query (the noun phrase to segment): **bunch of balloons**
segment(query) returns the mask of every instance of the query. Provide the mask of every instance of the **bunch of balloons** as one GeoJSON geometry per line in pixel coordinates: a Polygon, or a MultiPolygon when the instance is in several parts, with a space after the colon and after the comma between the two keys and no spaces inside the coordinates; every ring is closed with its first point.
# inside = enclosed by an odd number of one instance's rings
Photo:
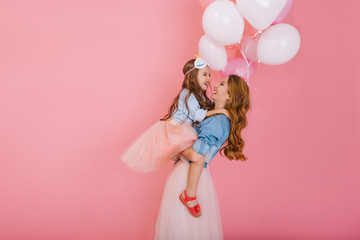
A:
{"type": "Polygon", "coordinates": [[[282,23],[290,10],[294,0],[238,0],[234,1],[228,0],[198,0],[205,10],[202,19],[202,24],[205,35],[202,36],[199,42],[199,54],[213,70],[221,71],[222,75],[225,76],[232,74],[236,74],[248,80],[251,75],[254,71],[256,62],[271,65],[278,65],[289,61],[296,55],[300,47],[300,35],[297,29],[289,24],[282,23]],[[238,46],[243,57],[227,60],[227,54],[226,49],[231,49],[238,46]],[[253,36],[247,33],[244,34],[244,18],[258,32],[253,36]]]}

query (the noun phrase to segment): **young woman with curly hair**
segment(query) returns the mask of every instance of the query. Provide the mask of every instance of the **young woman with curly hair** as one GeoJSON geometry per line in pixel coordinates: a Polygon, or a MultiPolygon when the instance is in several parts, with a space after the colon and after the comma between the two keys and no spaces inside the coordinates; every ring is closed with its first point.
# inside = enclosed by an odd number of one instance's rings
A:
{"type": "Polygon", "coordinates": [[[200,123],[197,127],[198,138],[191,147],[182,152],[180,159],[175,165],[166,183],[156,224],[155,235],[155,239],[223,239],[219,207],[213,182],[208,167],[209,161],[219,152],[230,160],[240,160],[244,161],[247,159],[243,153],[244,141],[241,135],[241,131],[246,127],[247,123],[246,114],[250,107],[250,103],[249,88],[243,79],[234,75],[230,75],[214,87],[215,91],[211,96],[215,104],[213,109],[227,109],[229,117],[222,114],[211,116],[200,123]],[[197,201],[196,196],[198,196],[201,202],[201,208],[197,201]],[[186,210],[190,211],[190,215],[186,210]]]}

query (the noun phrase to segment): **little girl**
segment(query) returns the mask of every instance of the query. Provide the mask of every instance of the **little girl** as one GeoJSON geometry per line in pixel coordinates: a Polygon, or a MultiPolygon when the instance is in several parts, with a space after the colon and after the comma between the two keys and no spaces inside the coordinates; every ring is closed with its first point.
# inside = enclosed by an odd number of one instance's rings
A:
{"type": "Polygon", "coordinates": [[[192,124],[196,122],[200,122],[206,118],[216,114],[227,114],[227,110],[223,109],[213,110],[208,110],[212,104],[210,100],[206,95],[207,88],[210,84],[210,69],[207,65],[204,60],[198,57],[196,60],[194,59],[188,61],[183,68],[184,78],[182,89],[178,95],[173,101],[166,116],[147,130],[141,135],[135,141],[121,157],[122,161],[129,167],[135,171],[142,172],[147,172],[156,170],[170,161],[170,159],[191,146],[197,139],[197,134],[192,124]]]}

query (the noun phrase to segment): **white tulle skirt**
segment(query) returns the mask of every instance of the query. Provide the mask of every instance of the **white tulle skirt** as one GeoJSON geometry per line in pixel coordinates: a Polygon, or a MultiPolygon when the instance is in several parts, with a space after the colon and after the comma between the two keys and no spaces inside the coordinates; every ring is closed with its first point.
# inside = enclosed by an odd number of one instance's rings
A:
{"type": "Polygon", "coordinates": [[[222,227],[219,206],[213,181],[208,168],[203,169],[199,183],[197,193],[198,201],[202,209],[202,216],[199,218],[193,218],[179,199],[179,195],[185,190],[187,183],[188,172],[190,164],[182,158],[181,160],[177,162],[167,180],[163,194],[160,208],[155,228],[155,240],[214,240],[223,239],[222,227]]]}

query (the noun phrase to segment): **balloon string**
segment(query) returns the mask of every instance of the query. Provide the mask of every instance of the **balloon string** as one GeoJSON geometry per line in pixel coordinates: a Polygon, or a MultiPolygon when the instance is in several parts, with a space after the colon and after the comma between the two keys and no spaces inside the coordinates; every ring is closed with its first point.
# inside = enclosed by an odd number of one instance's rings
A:
{"type": "MultiPolygon", "coordinates": [[[[252,38],[253,39],[254,39],[260,34],[264,31],[260,30],[254,34],[252,38]]],[[[258,62],[258,68],[260,68],[260,65],[261,61],[259,58],[257,62],[258,62]]]]}
{"type": "Polygon", "coordinates": [[[249,72],[250,64],[244,52],[243,46],[242,45],[240,41],[239,44],[239,48],[240,52],[242,55],[246,63],[246,82],[249,87],[250,87],[249,82],[249,72]]]}
{"type": "Polygon", "coordinates": [[[262,33],[262,30],[260,30],[254,34],[252,38],[253,39],[255,39],[258,35],[262,33]]]}

